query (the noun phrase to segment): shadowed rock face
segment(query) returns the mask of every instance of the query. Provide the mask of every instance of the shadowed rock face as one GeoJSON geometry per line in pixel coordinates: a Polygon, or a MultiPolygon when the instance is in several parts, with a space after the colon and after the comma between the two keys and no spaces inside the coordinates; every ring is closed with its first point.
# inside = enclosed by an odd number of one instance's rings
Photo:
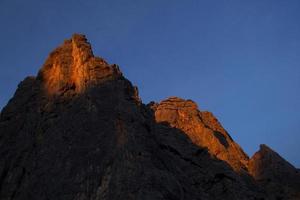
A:
{"type": "Polygon", "coordinates": [[[249,163],[249,171],[258,182],[262,186],[268,191],[272,198],[277,199],[300,199],[300,174],[298,170],[285,160],[282,157],[267,146],[263,144],[260,147],[259,151],[254,154],[249,163]]]}
{"type": "Polygon", "coordinates": [[[110,65],[100,58],[94,57],[90,45],[84,36],[76,34],[70,39],[66,41],[51,54],[36,77],[29,77],[20,83],[14,96],[2,111],[0,118],[0,200],[100,200],[139,199],[143,200],[152,199],[174,200],[193,199],[270,199],[261,189],[266,186],[239,172],[244,171],[247,175],[248,158],[241,149],[230,137],[211,113],[199,111],[195,103],[177,98],[170,98],[160,103],[146,106],[140,100],[137,89],[124,77],[115,65],[110,65]]]}

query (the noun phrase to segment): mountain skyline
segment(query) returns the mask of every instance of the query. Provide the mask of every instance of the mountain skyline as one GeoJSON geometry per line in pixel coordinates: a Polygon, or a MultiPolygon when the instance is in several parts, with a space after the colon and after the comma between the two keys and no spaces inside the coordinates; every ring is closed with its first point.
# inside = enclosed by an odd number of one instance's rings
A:
{"type": "Polygon", "coordinates": [[[129,1],[125,3],[121,1],[80,1],[76,4],[70,4],[66,1],[41,2],[32,0],[24,2],[0,1],[0,23],[6,29],[0,33],[1,50],[0,59],[0,105],[1,109],[13,95],[19,81],[29,74],[34,75],[43,63],[50,50],[60,43],[62,38],[68,38],[74,31],[86,34],[94,47],[95,54],[102,56],[111,63],[119,63],[123,72],[139,89],[142,100],[146,103],[153,100],[158,102],[169,96],[175,95],[187,99],[192,99],[199,105],[200,109],[212,111],[231,135],[244,149],[248,155],[253,155],[258,149],[259,144],[266,143],[296,167],[300,167],[298,152],[300,152],[299,141],[300,97],[297,91],[300,85],[299,54],[300,50],[299,1],[253,1],[249,2],[231,1],[218,1],[218,3],[209,1],[192,1],[188,3],[160,1],[143,2],[129,1]]]}
{"type": "Polygon", "coordinates": [[[162,199],[166,200],[183,199],[197,199],[276,200],[280,199],[295,200],[300,198],[300,171],[265,144],[261,144],[258,151],[250,158],[235,141],[211,112],[201,110],[194,101],[177,97],[169,97],[160,102],[143,103],[139,95],[139,90],[123,74],[118,65],[109,63],[99,56],[94,55],[91,45],[83,34],[73,34],[71,38],[66,40],[51,52],[38,72],[36,76],[29,76],[20,82],[14,96],[2,110],[0,117],[0,198],[13,200],[56,199],[71,200],[112,199],[162,199]]]}

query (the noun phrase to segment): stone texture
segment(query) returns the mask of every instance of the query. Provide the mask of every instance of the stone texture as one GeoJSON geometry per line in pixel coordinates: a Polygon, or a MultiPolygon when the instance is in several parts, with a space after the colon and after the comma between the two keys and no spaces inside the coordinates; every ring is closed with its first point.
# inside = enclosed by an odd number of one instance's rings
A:
{"type": "Polygon", "coordinates": [[[271,199],[262,189],[265,185],[257,182],[248,175],[247,168],[248,158],[211,113],[198,111],[197,105],[192,101],[172,98],[158,104],[144,105],[139,98],[137,88],[126,79],[115,65],[110,65],[100,58],[93,56],[91,46],[83,35],[75,34],[71,39],[66,41],[51,54],[36,77],[28,77],[20,83],[14,96],[2,110],[0,117],[0,200],[115,200],[124,199],[143,200],[158,199],[167,200],[200,199],[234,199],[238,200],[259,199],[271,199]]]}
{"type": "Polygon", "coordinates": [[[190,100],[186,100],[176,97],[171,97],[161,102],[153,107],[155,111],[155,118],[157,122],[166,122],[172,127],[178,128],[188,135],[191,140],[198,146],[207,148],[211,155],[215,156],[219,159],[227,162],[232,168],[238,172],[247,170],[247,166],[249,158],[243,151],[238,144],[234,142],[227,132],[213,115],[212,113],[208,112],[200,112],[197,106],[194,102],[190,100]]]}
{"type": "Polygon", "coordinates": [[[65,40],[64,44],[63,44],[52,52],[46,61],[39,73],[38,78],[43,80],[45,90],[50,94],[55,94],[62,93],[67,90],[71,89],[77,92],[81,92],[85,90],[89,84],[94,84],[113,79],[120,77],[122,75],[118,67],[115,65],[110,66],[106,61],[99,57],[94,56],[90,45],[84,35],[74,34],[70,40],[65,40]]]}
{"type": "Polygon", "coordinates": [[[249,170],[252,175],[262,187],[264,187],[266,191],[270,194],[270,198],[279,200],[280,199],[300,199],[300,174],[298,169],[297,169],[281,157],[278,153],[274,152],[271,148],[266,145],[262,144],[260,147],[259,151],[254,154],[249,163],[249,170]]]}

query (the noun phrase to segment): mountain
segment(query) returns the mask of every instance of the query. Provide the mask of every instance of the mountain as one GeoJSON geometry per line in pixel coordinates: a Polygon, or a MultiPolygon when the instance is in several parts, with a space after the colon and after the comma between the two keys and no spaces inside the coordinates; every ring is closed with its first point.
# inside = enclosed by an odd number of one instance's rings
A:
{"type": "Polygon", "coordinates": [[[210,154],[215,157],[228,163],[234,170],[239,171],[237,172],[247,170],[247,165],[249,158],[243,151],[238,144],[234,142],[227,132],[213,115],[212,113],[208,112],[199,112],[197,105],[193,101],[189,100],[184,100],[180,98],[176,97],[171,97],[161,102],[154,108],[155,112],[155,118],[157,122],[167,122],[171,127],[175,127],[183,132],[190,138],[192,142],[198,146],[207,148],[210,154]]]}
{"type": "Polygon", "coordinates": [[[94,56],[91,47],[84,35],[74,34],[71,39],[67,40],[50,54],[36,77],[27,77],[19,84],[14,96],[2,110],[0,120],[0,200],[86,200],[153,199],[172,200],[195,199],[234,199],[238,200],[259,199],[300,199],[299,190],[299,177],[295,175],[300,172],[276,153],[264,147],[250,159],[210,112],[200,111],[195,102],[175,97],[171,97],[158,103],[152,102],[147,105],[143,104],[138,94],[138,89],[125,78],[117,65],[111,65],[99,57],[94,56]],[[274,193],[278,188],[283,190],[280,194],[274,193]]]}
{"type": "Polygon", "coordinates": [[[300,173],[298,169],[297,169],[285,160],[278,154],[269,147],[263,144],[260,147],[259,151],[255,153],[249,162],[249,170],[252,175],[261,186],[263,186],[274,199],[299,199],[300,195],[300,173]]]}

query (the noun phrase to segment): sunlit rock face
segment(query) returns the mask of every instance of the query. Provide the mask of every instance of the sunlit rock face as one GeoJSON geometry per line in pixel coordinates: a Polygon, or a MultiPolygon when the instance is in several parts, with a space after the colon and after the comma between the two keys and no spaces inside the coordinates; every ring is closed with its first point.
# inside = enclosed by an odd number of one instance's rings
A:
{"type": "Polygon", "coordinates": [[[198,106],[194,102],[190,100],[186,100],[176,97],[172,97],[162,101],[158,104],[154,105],[153,108],[155,111],[155,118],[157,122],[164,122],[168,123],[173,127],[177,128],[181,130],[188,135],[191,140],[198,146],[207,148],[211,155],[215,156],[219,159],[226,161],[229,165],[237,171],[247,170],[248,157],[243,151],[237,143],[235,143],[226,131],[221,125],[218,120],[214,117],[212,113],[206,111],[202,112],[198,111],[198,106]]]}
{"type": "MultiPolygon", "coordinates": [[[[90,45],[83,35],[76,34],[52,52],[36,77],[27,77],[19,84],[14,96],[2,110],[0,116],[0,200],[121,200],[125,199],[138,200],[199,200],[259,200],[276,199],[267,187],[267,183],[260,180],[262,172],[269,171],[282,178],[282,170],[275,165],[260,164],[260,156],[255,156],[250,162],[250,169],[257,181],[250,177],[247,170],[248,158],[240,147],[234,142],[215,117],[210,112],[201,112],[193,101],[180,99],[176,97],[165,100],[158,104],[144,105],[139,97],[137,88],[126,79],[115,65],[110,65],[102,59],[94,56],[90,45]]],[[[282,183],[292,185],[295,189],[298,183],[289,179],[284,182],[276,182],[279,188],[283,187],[282,183]]],[[[291,190],[283,190],[284,197],[289,197],[291,190]]]]}
{"type": "Polygon", "coordinates": [[[100,57],[96,57],[94,56],[90,45],[84,35],[74,34],[71,39],[67,40],[59,47],[52,52],[47,59],[44,65],[40,71],[38,77],[39,79],[43,80],[44,86],[46,91],[50,94],[58,94],[70,89],[78,93],[82,92],[90,85],[96,84],[101,82],[118,78],[122,75],[119,69],[116,65],[110,65],[100,57]]]}
{"type": "Polygon", "coordinates": [[[249,170],[253,177],[257,180],[260,185],[266,189],[266,191],[270,194],[270,198],[275,199],[300,199],[300,174],[298,169],[297,169],[281,157],[281,156],[266,145],[262,144],[258,152],[256,152],[250,160],[249,165],[249,170]]]}

